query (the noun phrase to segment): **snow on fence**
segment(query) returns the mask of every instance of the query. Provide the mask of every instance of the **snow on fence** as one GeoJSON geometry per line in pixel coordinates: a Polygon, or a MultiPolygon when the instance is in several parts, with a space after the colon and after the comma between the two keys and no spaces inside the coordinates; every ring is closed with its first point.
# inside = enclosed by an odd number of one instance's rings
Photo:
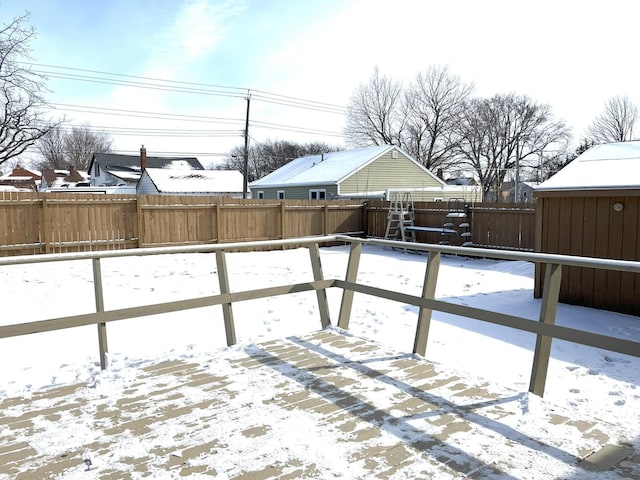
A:
{"type": "Polygon", "coordinates": [[[529,391],[540,396],[544,393],[552,339],[560,339],[628,355],[640,357],[640,343],[555,325],[555,321],[563,266],[574,266],[625,272],[640,273],[640,262],[602,259],[498,250],[480,249],[413,243],[410,249],[428,253],[421,297],[358,283],[359,262],[363,243],[396,248],[407,248],[404,242],[357,238],[341,235],[331,235],[319,237],[212,245],[154,248],[112,251],[18,256],[0,259],[0,266],[78,260],[92,260],[96,312],[25,323],[0,326],[0,339],[97,324],[101,365],[105,369],[107,362],[107,323],[114,321],[217,305],[222,306],[227,345],[236,344],[233,303],[306,291],[316,291],[321,328],[331,324],[326,292],[328,288],[342,288],[342,297],[337,324],[341,328],[348,330],[353,300],[355,293],[370,295],[415,306],[419,309],[413,352],[425,356],[432,311],[439,311],[526,331],[537,335],[529,391]],[[458,254],[498,259],[528,261],[545,266],[544,291],[539,314],[539,321],[434,299],[441,254],[458,254]],[[215,253],[220,294],[105,311],[103,295],[103,279],[100,264],[102,258],[184,253],[215,253]],[[313,280],[305,282],[244,291],[230,291],[225,251],[283,248],[292,245],[304,245],[309,249],[313,280]],[[337,242],[351,244],[344,279],[325,279],[322,270],[319,247],[323,244],[337,242]]]}

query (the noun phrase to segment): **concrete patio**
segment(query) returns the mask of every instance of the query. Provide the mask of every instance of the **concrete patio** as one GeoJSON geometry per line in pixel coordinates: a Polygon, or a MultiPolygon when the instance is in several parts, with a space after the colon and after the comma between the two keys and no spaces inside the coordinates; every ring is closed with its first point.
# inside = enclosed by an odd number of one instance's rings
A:
{"type": "Polygon", "coordinates": [[[178,477],[258,479],[334,478],[338,469],[351,468],[353,478],[532,478],[531,467],[549,472],[548,478],[640,478],[640,454],[603,433],[602,420],[571,415],[541,400],[532,406],[530,394],[477,380],[471,383],[445,368],[412,355],[388,351],[374,343],[330,329],[302,337],[294,337],[226,350],[222,359],[218,352],[205,363],[184,358],[139,367],[136,377],[121,378],[106,371],[91,384],[72,384],[36,391],[30,398],[14,397],[0,399],[0,479],[95,478],[105,479],[178,477]],[[559,441],[570,433],[580,440],[569,447],[559,441]],[[528,423],[533,416],[545,418],[544,427],[528,423]],[[221,375],[222,365],[232,370],[234,375],[221,375]]]}

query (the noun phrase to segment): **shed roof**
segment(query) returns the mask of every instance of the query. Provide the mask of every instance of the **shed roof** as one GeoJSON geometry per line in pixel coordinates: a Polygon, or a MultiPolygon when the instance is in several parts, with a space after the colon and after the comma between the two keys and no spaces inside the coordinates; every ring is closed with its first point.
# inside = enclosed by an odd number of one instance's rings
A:
{"type": "Polygon", "coordinates": [[[243,174],[236,170],[177,170],[167,169],[147,168],[144,173],[149,177],[159,192],[164,193],[242,193],[243,189],[243,174]]]}
{"type": "Polygon", "coordinates": [[[337,184],[366,166],[381,156],[394,149],[398,150],[406,157],[442,183],[443,182],[397,147],[392,145],[382,145],[343,151],[320,154],[297,158],[262,178],[250,183],[252,188],[258,187],[295,186],[337,184]]]}
{"type": "Polygon", "coordinates": [[[640,141],[630,141],[605,144],[594,146],[579,156],[552,177],[535,188],[535,192],[582,190],[617,190],[636,189],[640,188],[640,141]]]}

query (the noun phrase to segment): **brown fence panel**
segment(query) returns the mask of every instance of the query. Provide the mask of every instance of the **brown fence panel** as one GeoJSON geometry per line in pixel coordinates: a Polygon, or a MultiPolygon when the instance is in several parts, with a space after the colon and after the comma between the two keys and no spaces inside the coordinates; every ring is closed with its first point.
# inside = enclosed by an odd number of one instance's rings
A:
{"type": "Polygon", "coordinates": [[[25,192],[0,192],[0,256],[25,255],[45,253],[41,239],[41,219],[42,202],[37,193],[25,192]]]}
{"type": "Polygon", "coordinates": [[[475,204],[470,207],[471,217],[471,238],[475,246],[491,248],[498,248],[533,251],[535,244],[535,206],[526,206],[522,204],[509,204],[500,203],[496,204],[475,204]]]}
{"type": "MultiPolygon", "coordinates": [[[[501,248],[533,251],[534,247],[535,223],[535,206],[519,204],[493,203],[477,203],[466,206],[471,226],[471,240],[474,245],[481,247],[501,248]]],[[[447,202],[414,202],[414,222],[417,226],[441,228],[445,222],[448,207],[447,202]]],[[[379,200],[374,200],[367,203],[367,228],[369,236],[383,238],[385,233],[390,202],[379,200]]],[[[438,243],[441,239],[439,232],[418,232],[417,241],[428,243],[438,243]]],[[[452,245],[461,245],[462,238],[449,238],[452,245]]]]}
{"type": "Polygon", "coordinates": [[[11,255],[145,247],[237,242],[289,238],[337,233],[357,234],[364,233],[362,204],[345,200],[320,202],[316,201],[238,199],[214,196],[112,195],[68,193],[16,193],[0,192],[0,255],[11,255]]]}

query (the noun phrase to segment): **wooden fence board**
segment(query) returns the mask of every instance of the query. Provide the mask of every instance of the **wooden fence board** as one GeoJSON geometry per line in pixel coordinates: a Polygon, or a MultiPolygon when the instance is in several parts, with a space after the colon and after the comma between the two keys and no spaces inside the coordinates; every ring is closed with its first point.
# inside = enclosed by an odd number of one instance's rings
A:
{"type": "MultiPolygon", "coordinates": [[[[146,247],[280,239],[337,233],[362,234],[374,237],[384,237],[389,202],[375,200],[362,203],[350,200],[325,201],[295,200],[278,201],[221,197],[144,195],[111,195],[64,193],[2,193],[0,200],[0,255],[7,255],[146,247]]],[[[504,204],[475,204],[469,206],[474,235],[471,240],[478,245],[534,250],[535,217],[533,209],[504,204]]],[[[442,202],[415,202],[416,225],[438,227],[443,225],[447,204],[442,202]]],[[[418,241],[439,243],[439,234],[419,233],[418,241]]]]}

